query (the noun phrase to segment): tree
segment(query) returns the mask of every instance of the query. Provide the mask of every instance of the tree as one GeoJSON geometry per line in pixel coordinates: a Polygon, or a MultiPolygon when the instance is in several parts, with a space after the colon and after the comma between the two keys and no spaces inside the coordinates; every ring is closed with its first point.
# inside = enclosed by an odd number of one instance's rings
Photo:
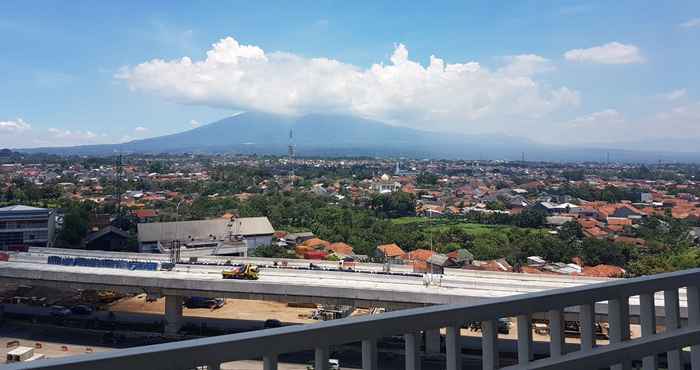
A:
{"type": "Polygon", "coordinates": [[[579,223],[574,221],[568,221],[561,225],[558,235],[560,239],[571,243],[572,242],[583,239],[584,237],[583,229],[579,223]]]}
{"type": "Polygon", "coordinates": [[[78,247],[81,242],[88,232],[88,214],[87,210],[79,206],[75,206],[68,209],[64,216],[63,227],[59,235],[59,240],[66,244],[69,247],[78,247]]]}
{"type": "Polygon", "coordinates": [[[537,209],[533,207],[529,207],[516,216],[515,224],[520,227],[535,228],[543,227],[546,223],[546,214],[543,210],[537,209]]]}

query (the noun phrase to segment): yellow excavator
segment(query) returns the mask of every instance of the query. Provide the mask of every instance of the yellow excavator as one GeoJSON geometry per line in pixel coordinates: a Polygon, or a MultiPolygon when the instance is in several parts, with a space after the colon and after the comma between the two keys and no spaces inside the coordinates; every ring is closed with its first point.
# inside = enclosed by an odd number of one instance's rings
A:
{"type": "Polygon", "coordinates": [[[258,266],[250,264],[245,264],[240,266],[237,266],[229,270],[222,271],[222,278],[225,279],[250,280],[256,280],[259,278],[258,275],[259,270],[258,266]]]}

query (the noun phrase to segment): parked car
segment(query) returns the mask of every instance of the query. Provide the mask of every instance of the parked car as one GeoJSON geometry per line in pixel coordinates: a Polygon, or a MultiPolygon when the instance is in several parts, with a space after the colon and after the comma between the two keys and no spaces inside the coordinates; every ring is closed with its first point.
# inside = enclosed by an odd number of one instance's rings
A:
{"type": "Polygon", "coordinates": [[[282,324],[279,320],[275,319],[269,319],[264,322],[264,328],[277,328],[282,326],[282,324]]]}
{"type": "Polygon", "coordinates": [[[72,314],[71,310],[64,306],[56,305],[50,307],[50,313],[52,316],[59,317],[64,317],[69,316],[72,314]]]}
{"type": "Polygon", "coordinates": [[[92,313],[94,311],[93,308],[87,305],[77,305],[70,308],[71,313],[77,315],[88,315],[92,313]]]}

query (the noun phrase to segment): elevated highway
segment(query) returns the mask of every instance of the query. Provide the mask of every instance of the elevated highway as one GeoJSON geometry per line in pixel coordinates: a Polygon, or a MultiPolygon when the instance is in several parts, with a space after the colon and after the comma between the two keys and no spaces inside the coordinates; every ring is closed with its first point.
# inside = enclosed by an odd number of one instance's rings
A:
{"type": "MultiPolygon", "coordinates": [[[[166,297],[166,322],[177,322],[182,310],[181,305],[182,297],[193,296],[314,303],[397,309],[443,304],[479,304],[488,300],[561,288],[574,288],[611,280],[605,279],[565,276],[473,271],[458,269],[447,269],[445,274],[428,282],[425,276],[413,274],[404,266],[392,267],[396,274],[377,273],[383,269],[381,264],[359,264],[354,272],[330,270],[338,266],[333,262],[320,262],[321,266],[329,270],[308,270],[308,261],[288,260],[288,268],[262,267],[259,280],[222,280],[221,271],[227,268],[223,263],[229,261],[233,263],[253,263],[263,266],[272,266],[277,259],[245,258],[228,258],[214,257],[201,262],[212,263],[199,265],[179,264],[171,271],[138,271],[104,268],[50,265],[45,262],[49,254],[79,257],[119,258],[136,260],[167,261],[167,256],[159,255],[128,254],[112,252],[42,249],[13,255],[10,262],[0,263],[0,282],[71,289],[104,289],[127,293],[146,293],[154,297],[166,297]]],[[[687,317],[687,297],[683,288],[679,293],[681,316],[687,317]]],[[[634,296],[629,300],[631,317],[639,316],[639,298],[634,296]]],[[[608,311],[607,302],[597,302],[596,313],[604,318],[608,311]]],[[[663,308],[663,293],[654,296],[656,305],[663,308]]],[[[659,308],[656,315],[664,317],[663,309],[659,308]]],[[[568,311],[575,314],[579,308],[571,307],[568,311]]]]}

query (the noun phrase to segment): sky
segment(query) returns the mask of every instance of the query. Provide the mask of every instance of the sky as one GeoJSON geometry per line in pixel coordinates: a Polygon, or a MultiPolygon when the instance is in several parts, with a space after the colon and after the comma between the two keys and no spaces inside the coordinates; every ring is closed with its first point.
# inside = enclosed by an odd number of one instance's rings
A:
{"type": "Polygon", "coordinates": [[[347,114],[423,130],[476,134],[489,133],[516,136],[543,143],[573,145],[611,144],[639,149],[699,151],[700,134],[700,1],[507,1],[402,2],[390,1],[187,1],[122,1],[116,2],[7,0],[0,2],[0,147],[20,148],[121,142],[183,131],[241,112],[254,110],[296,116],[311,113],[347,114]]]}

